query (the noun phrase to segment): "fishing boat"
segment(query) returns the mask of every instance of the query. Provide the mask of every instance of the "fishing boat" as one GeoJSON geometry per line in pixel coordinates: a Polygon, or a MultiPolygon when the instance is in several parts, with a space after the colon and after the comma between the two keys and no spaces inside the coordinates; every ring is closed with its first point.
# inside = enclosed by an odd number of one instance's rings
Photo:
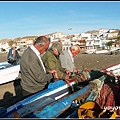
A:
{"type": "MultiPolygon", "coordinates": [[[[95,100],[98,94],[98,93],[102,87],[102,86],[104,83],[105,78],[106,80],[107,74],[108,76],[111,70],[113,74],[116,78],[120,73],[120,64],[116,64],[106,68],[101,69],[102,73],[104,71],[107,73],[102,75],[98,77],[93,77],[92,82],[88,81],[91,79],[89,79],[80,83],[76,82],[76,80],[71,78],[69,81],[70,84],[68,85],[65,81],[61,80],[56,81],[49,84],[47,89],[32,95],[26,98],[7,108],[1,108],[0,117],[1,118],[59,118],[59,116],[65,112],[70,107],[73,102],[79,99],[79,101],[84,100],[83,102],[91,100],[95,100]],[[98,89],[97,91],[93,90],[97,88],[98,89]]],[[[68,114],[67,118],[69,116],[68,114]]],[[[95,73],[96,75],[96,72],[95,73]]]]}
{"type": "Polygon", "coordinates": [[[109,73],[112,72],[114,76],[119,76],[120,74],[120,63],[116,64],[115,64],[105,68],[102,68],[102,70],[107,72],[107,74],[111,74],[109,73]]]}
{"type": "Polygon", "coordinates": [[[2,76],[0,80],[0,85],[13,81],[17,78],[20,70],[20,64],[19,63],[15,65],[11,65],[7,62],[1,62],[0,65],[0,76],[2,76]]]}

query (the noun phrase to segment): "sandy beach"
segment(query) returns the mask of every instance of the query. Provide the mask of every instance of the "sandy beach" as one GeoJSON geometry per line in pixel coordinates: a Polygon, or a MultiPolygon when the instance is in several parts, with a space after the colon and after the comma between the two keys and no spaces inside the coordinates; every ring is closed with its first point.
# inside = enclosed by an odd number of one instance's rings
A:
{"type": "MultiPolygon", "coordinates": [[[[75,66],[79,69],[82,70],[83,68],[83,67],[88,69],[90,70],[94,69],[92,70],[101,70],[99,69],[104,68],[110,66],[114,64],[120,63],[120,54],[116,55],[100,54],[84,54],[84,50],[81,50],[81,52],[78,56],[74,57],[75,62],[75,66]]],[[[15,96],[14,84],[13,82],[9,82],[11,83],[4,84],[0,86],[0,100],[2,100],[6,92],[12,93],[10,94],[14,96],[15,96]]],[[[0,62],[2,62],[6,61],[7,55],[7,53],[3,53],[5,54],[0,54],[0,62]]],[[[23,54],[21,53],[20,53],[21,55],[23,54]]]]}

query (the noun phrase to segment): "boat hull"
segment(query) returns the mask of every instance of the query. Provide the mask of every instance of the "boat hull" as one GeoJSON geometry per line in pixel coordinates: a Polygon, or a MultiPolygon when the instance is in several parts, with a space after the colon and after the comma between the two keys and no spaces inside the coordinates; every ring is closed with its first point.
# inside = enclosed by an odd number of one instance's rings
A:
{"type": "MultiPolygon", "coordinates": [[[[58,116],[68,108],[69,108],[72,102],[76,97],[81,96],[81,99],[86,98],[88,98],[85,100],[95,100],[96,98],[96,96],[94,96],[94,92],[90,92],[93,88],[94,84],[92,83],[90,83],[82,88],[80,88],[77,92],[72,90],[72,86],[76,84],[76,83],[73,78],[69,81],[70,82],[70,86],[67,84],[62,80],[56,81],[52,83],[49,84],[48,89],[42,91],[30,96],[7,108],[6,111],[3,111],[0,116],[2,118],[14,118],[15,116],[23,118],[25,117],[38,118],[53,118],[58,116]],[[41,102],[41,101],[45,101],[46,102],[41,102]],[[51,112],[48,111],[51,110],[51,112]]],[[[102,71],[108,71],[108,72],[112,70],[113,72],[116,76],[119,74],[120,70],[120,64],[118,64],[102,69],[102,71]]],[[[97,86],[97,88],[102,88],[103,83],[97,86]]]]}
{"type": "MultiPolygon", "coordinates": [[[[0,80],[0,85],[3,84],[13,81],[18,77],[20,69],[20,65],[19,64],[17,65],[12,66],[10,65],[6,65],[8,67],[0,69],[0,76],[2,76],[0,80]]],[[[4,66],[5,66],[5,65],[1,65],[4,66]]]]}

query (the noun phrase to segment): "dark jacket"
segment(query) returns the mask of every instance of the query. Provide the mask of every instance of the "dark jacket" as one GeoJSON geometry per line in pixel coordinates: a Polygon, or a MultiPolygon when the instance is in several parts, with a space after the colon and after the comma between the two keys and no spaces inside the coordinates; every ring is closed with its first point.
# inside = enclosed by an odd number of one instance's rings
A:
{"type": "Polygon", "coordinates": [[[44,71],[40,61],[38,57],[33,50],[29,47],[24,51],[24,53],[22,55],[20,62],[21,79],[21,83],[22,89],[23,89],[31,93],[33,93],[43,90],[47,84],[48,83],[49,83],[52,78],[52,75],[50,74],[46,74],[44,71]]]}
{"type": "Polygon", "coordinates": [[[57,57],[53,52],[52,50],[49,50],[43,55],[42,60],[46,68],[46,69],[51,70],[53,69],[57,71],[58,72],[58,76],[60,79],[64,79],[66,76],[65,70],[61,65],[61,63],[58,55],[57,57]]]}
{"type": "Polygon", "coordinates": [[[18,51],[13,49],[12,47],[11,50],[10,48],[7,56],[7,59],[8,63],[13,64],[17,64],[19,61],[21,57],[18,52],[18,51]],[[14,52],[15,50],[15,54],[14,56],[14,52]]]}

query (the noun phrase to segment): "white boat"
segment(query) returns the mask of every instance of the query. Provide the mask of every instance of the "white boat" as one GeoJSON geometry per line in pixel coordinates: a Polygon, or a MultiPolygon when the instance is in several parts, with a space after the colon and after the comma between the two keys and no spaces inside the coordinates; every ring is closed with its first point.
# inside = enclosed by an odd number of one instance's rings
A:
{"type": "Polygon", "coordinates": [[[105,54],[103,53],[109,53],[109,51],[107,50],[101,50],[93,49],[89,49],[85,51],[85,53],[90,54],[103,54],[101,53],[105,54]]]}
{"type": "Polygon", "coordinates": [[[10,63],[5,62],[1,62],[0,65],[0,77],[1,75],[0,81],[0,85],[6,83],[13,81],[17,78],[19,73],[20,67],[20,65],[19,64],[15,65],[14,66],[9,64],[10,63]]]}
{"type": "Polygon", "coordinates": [[[85,53],[90,54],[95,54],[97,50],[95,49],[87,49],[85,52],[85,53]]]}
{"type": "Polygon", "coordinates": [[[108,53],[110,52],[107,50],[98,50],[97,49],[96,54],[108,53]]]}
{"type": "Polygon", "coordinates": [[[102,70],[107,72],[109,75],[111,70],[115,77],[116,76],[120,76],[120,63],[118,64],[116,64],[102,69],[102,70]]]}

